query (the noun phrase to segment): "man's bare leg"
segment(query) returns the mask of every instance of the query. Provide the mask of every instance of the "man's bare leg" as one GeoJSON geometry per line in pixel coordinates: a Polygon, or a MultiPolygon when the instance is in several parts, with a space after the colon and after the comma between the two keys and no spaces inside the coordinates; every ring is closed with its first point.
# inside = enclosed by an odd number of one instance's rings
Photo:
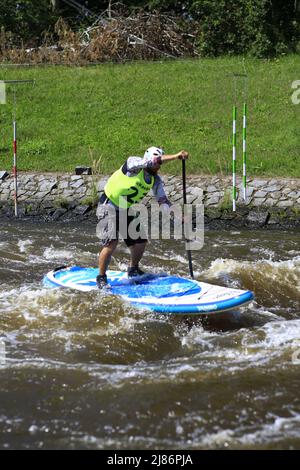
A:
{"type": "Polygon", "coordinates": [[[101,276],[105,275],[107,270],[113,254],[118,244],[118,240],[114,240],[110,242],[108,246],[103,247],[103,248],[99,254],[99,272],[101,276]]]}
{"type": "Polygon", "coordinates": [[[146,246],[147,242],[143,242],[145,243],[137,243],[129,247],[130,248],[131,256],[131,262],[130,267],[133,267],[138,268],[139,263],[144,253],[146,246]]]}

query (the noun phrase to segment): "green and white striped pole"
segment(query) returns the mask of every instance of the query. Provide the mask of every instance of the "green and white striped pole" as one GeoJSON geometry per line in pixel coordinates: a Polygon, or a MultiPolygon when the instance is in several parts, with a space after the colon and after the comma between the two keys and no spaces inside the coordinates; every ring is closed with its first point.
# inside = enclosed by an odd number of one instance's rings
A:
{"type": "Polygon", "coordinates": [[[232,157],[233,161],[232,162],[233,171],[232,192],[232,196],[233,210],[235,213],[236,209],[236,131],[237,111],[237,107],[233,105],[233,128],[232,143],[233,147],[232,148],[232,157]]]}
{"type": "Polygon", "coordinates": [[[247,163],[246,144],[246,127],[247,111],[247,107],[246,103],[244,103],[243,108],[243,191],[244,201],[246,201],[247,197],[247,184],[246,180],[247,176],[247,172],[246,167],[247,163]]]}

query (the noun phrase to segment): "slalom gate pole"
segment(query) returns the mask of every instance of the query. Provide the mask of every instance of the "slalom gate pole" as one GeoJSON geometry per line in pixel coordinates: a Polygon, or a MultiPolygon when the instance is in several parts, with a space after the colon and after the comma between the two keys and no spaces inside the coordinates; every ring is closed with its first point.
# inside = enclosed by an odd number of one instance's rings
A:
{"type": "Polygon", "coordinates": [[[246,201],[247,197],[247,168],[246,170],[247,162],[246,143],[246,139],[247,111],[247,105],[248,104],[244,103],[243,108],[243,193],[244,201],[246,201]]]}
{"type": "Polygon", "coordinates": [[[232,142],[232,192],[232,204],[233,210],[235,213],[236,209],[236,130],[237,112],[237,108],[234,104],[233,109],[233,121],[232,142]]]}
{"type": "MultiPolygon", "coordinates": [[[[182,177],[183,193],[183,197],[184,207],[187,203],[186,188],[186,164],[185,159],[182,159],[182,177]]],[[[189,268],[190,275],[192,279],[194,279],[194,275],[193,271],[192,260],[191,252],[190,250],[186,250],[187,252],[189,268]]]]}
{"type": "Polygon", "coordinates": [[[14,196],[15,214],[16,218],[18,215],[18,188],[17,167],[17,124],[15,119],[14,118],[13,125],[13,165],[14,185],[14,196]]]}
{"type": "Polygon", "coordinates": [[[237,80],[242,79],[244,83],[243,100],[243,126],[242,139],[243,137],[242,153],[243,173],[242,178],[243,198],[246,203],[247,197],[247,150],[246,146],[247,128],[247,106],[248,84],[248,77],[245,66],[243,62],[244,72],[246,73],[233,73],[234,95],[233,117],[232,144],[232,204],[233,212],[237,211],[236,210],[237,192],[237,176],[236,172],[237,168],[236,161],[237,129],[237,103],[238,93],[237,80]]]}
{"type": "Polygon", "coordinates": [[[36,80],[0,80],[0,85],[4,90],[3,94],[5,91],[5,85],[7,84],[13,86],[14,97],[13,102],[13,165],[14,187],[14,198],[15,216],[18,217],[18,184],[17,161],[17,132],[16,111],[17,107],[16,90],[16,85],[23,84],[30,84],[34,85],[36,80]]]}

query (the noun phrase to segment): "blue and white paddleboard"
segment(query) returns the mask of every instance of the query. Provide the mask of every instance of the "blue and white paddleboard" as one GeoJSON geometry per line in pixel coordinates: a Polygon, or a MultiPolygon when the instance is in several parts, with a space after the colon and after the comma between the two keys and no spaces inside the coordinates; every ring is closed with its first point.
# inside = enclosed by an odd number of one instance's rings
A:
{"type": "MultiPolygon", "coordinates": [[[[137,280],[128,279],[127,273],[116,271],[108,271],[107,276],[111,294],[119,296],[136,307],[161,313],[184,314],[208,314],[221,312],[242,306],[254,299],[253,292],[223,287],[209,284],[176,276],[171,276],[163,274],[154,274],[142,276],[137,280]]],[[[98,291],[96,283],[96,277],[99,272],[97,268],[86,268],[75,266],[49,272],[44,279],[44,284],[51,287],[64,287],[86,292],[94,290],[98,291]]]]}

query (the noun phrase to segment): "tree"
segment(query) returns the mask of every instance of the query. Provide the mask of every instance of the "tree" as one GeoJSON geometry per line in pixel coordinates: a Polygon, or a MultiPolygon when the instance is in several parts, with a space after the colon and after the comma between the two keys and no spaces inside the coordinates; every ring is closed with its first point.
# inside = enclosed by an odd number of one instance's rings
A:
{"type": "Polygon", "coordinates": [[[17,42],[34,43],[40,40],[42,32],[51,29],[57,20],[58,18],[53,12],[49,0],[0,0],[0,27],[6,31],[10,31],[17,42]]]}

